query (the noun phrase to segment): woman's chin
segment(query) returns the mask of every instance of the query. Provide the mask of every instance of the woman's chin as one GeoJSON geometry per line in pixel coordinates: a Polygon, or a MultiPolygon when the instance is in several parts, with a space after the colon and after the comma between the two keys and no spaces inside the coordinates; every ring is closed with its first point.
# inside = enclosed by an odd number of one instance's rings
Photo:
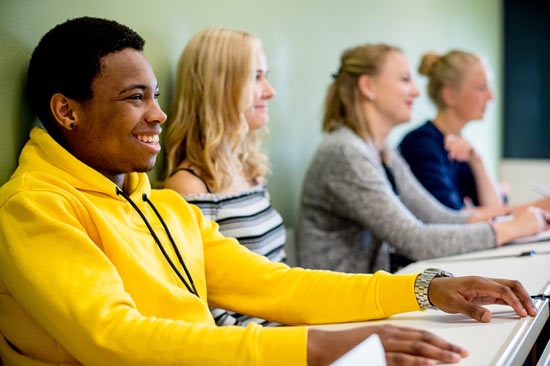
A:
{"type": "Polygon", "coordinates": [[[259,120],[256,120],[251,123],[247,124],[249,125],[249,130],[257,130],[266,127],[268,123],[268,119],[263,119],[259,120]]]}

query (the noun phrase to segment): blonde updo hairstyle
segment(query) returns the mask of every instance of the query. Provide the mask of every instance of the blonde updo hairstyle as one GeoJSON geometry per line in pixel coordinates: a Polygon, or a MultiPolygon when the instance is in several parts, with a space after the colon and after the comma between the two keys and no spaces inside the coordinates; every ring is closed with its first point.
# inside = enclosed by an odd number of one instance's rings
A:
{"type": "Polygon", "coordinates": [[[255,131],[250,131],[243,112],[252,104],[252,88],[254,80],[255,58],[255,50],[261,46],[260,40],[247,32],[221,28],[209,28],[198,33],[192,38],[184,49],[178,64],[175,97],[171,108],[165,140],[165,148],[167,153],[166,166],[166,178],[170,176],[182,161],[187,160],[191,167],[199,167],[200,175],[214,192],[222,190],[231,184],[231,173],[242,169],[248,179],[264,176],[268,170],[267,157],[260,152],[260,140],[255,131]]]}
{"type": "Polygon", "coordinates": [[[323,121],[323,130],[328,132],[332,131],[341,125],[345,125],[353,130],[365,140],[369,139],[371,135],[369,127],[361,105],[361,94],[358,85],[358,80],[361,75],[365,75],[374,76],[378,74],[386,56],[391,52],[402,52],[399,48],[383,44],[368,44],[348,49],[342,53],[340,67],[327,91],[323,121]]]}
{"type": "Polygon", "coordinates": [[[433,52],[428,52],[423,55],[418,71],[419,73],[428,77],[429,79],[427,87],[427,91],[430,98],[439,109],[445,109],[447,106],[442,95],[443,88],[448,86],[456,89],[460,87],[468,67],[481,60],[475,55],[468,52],[457,50],[453,50],[442,56],[433,52]]]}

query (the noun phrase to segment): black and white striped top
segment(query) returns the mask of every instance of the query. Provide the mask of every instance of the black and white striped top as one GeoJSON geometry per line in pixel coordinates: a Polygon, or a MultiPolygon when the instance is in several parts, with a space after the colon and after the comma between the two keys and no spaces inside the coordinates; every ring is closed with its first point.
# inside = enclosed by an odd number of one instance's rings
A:
{"type": "Polygon", "coordinates": [[[234,195],[211,193],[183,195],[185,199],[190,203],[199,207],[205,217],[218,223],[220,232],[225,236],[236,238],[241,245],[258,254],[265,256],[272,261],[279,262],[283,261],[286,257],[283,247],[286,239],[282,216],[271,206],[270,197],[265,185],[257,185],[251,189],[234,195]]]}
{"type": "MultiPolygon", "coordinates": [[[[284,262],[286,258],[284,247],[286,236],[282,218],[278,212],[271,206],[269,194],[265,185],[257,185],[251,189],[238,194],[225,194],[213,193],[191,194],[182,196],[189,202],[199,207],[205,217],[218,223],[220,232],[227,237],[235,237],[239,243],[255,253],[265,256],[270,260],[276,262],[284,262]]],[[[252,321],[267,325],[271,325],[266,321],[228,312],[218,309],[211,309],[217,325],[232,325],[237,324],[245,326],[252,321]]]]}

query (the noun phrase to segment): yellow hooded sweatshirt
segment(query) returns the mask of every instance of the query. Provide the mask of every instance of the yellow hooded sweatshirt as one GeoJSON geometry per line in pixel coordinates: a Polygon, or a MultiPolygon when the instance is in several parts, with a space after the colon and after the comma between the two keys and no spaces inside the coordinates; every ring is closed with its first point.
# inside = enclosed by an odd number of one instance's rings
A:
{"type": "Polygon", "coordinates": [[[209,311],[209,305],[283,323],[296,325],[356,321],[386,317],[392,314],[420,309],[413,291],[415,276],[393,276],[381,271],[373,275],[346,274],[290,268],[283,264],[273,263],[249,251],[235,241],[220,234],[215,223],[204,218],[199,209],[187,203],[172,190],[151,190],[146,173],[131,173],[126,176],[125,190],[149,223],[176,267],[184,273],[160,219],[143,199],[143,193],[152,201],[168,228],[190,273],[200,298],[188,290],[164,257],[143,220],[127,199],[116,193],[116,184],[81,162],[55,142],[45,130],[35,128],[21,154],[18,168],[10,179],[0,190],[0,355],[4,365],[56,365],[65,364],[110,365],[306,365],[307,326],[264,328],[254,323],[246,327],[216,327],[209,311]]]}

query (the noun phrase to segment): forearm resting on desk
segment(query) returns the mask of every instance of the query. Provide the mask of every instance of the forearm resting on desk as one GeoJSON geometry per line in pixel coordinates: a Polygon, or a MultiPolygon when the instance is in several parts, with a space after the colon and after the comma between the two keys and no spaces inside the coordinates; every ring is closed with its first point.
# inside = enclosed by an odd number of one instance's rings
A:
{"type": "Polygon", "coordinates": [[[490,209],[490,214],[481,214],[476,210],[474,214],[468,219],[468,223],[484,222],[488,222],[493,229],[496,237],[496,245],[500,246],[516,239],[537,234],[549,228],[550,220],[550,214],[544,211],[538,207],[526,205],[514,207],[512,211],[501,208],[490,209]],[[503,221],[493,221],[495,216],[502,216],[514,212],[510,218],[503,221]]]}
{"type": "Polygon", "coordinates": [[[500,246],[515,239],[537,234],[549,228],[548,220],[546,215],[540,208],[534,207],[529,207],[517,211],[511,221],[493,223],[492,226],[494,229],[497,241],[497,246],[500,246]]]}
{"type": "Polygon", "coordinates": [[[526,209],[531,206],[539,208],[545,211],[550,212],[550,197],[546,197],[530,203],[514,205],[503,206],[495,207],[483,207],[467,208],[462,210],[465,212],[469,212],[473,214],[467,222],[471,223],[483,221],[487,221],[495,217],[513,214],[526,209]]]}

